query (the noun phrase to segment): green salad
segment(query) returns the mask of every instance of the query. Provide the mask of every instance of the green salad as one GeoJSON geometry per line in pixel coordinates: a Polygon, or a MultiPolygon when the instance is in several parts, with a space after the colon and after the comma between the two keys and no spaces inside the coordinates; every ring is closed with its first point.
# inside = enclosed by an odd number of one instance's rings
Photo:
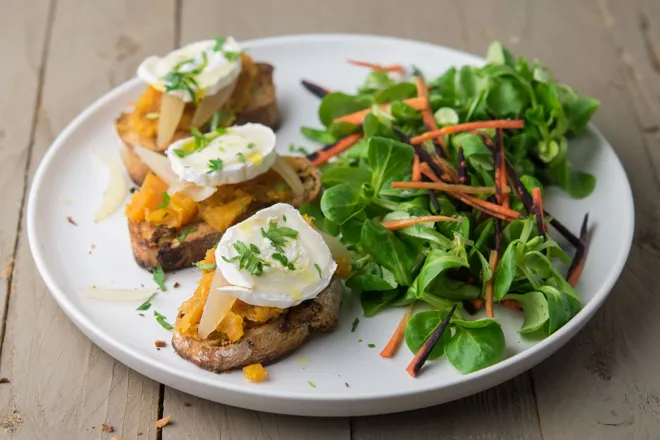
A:
{"type": "Polygon", "coordinates": [[[365,316],[371,316],[388,307],[406,307],[401,323],[380,355],[391,358],[403,340],[415,357],[407,371],[414,377],[426,361],[445,357],[460,373],[470,373],[499,362],[504,357],[506,341],[497,314],[505,306],[524,315],[520,334],[537,339],[553,334],[579,312],[582,304],[574,289],[584,263],[587,229],[586,215],[580,237],[575,237],[543,208],[542,195],[544,186],[557,185],[573,198],[587,197],[597,184],[593,176],[571,168],[567,160],[568,138],[583,131],[600,103],[557,81],[539,62],[516,58],[497,41],[489,46],[486,66],[451,68],[437,78],[427,80],[417,68],[409,76],[397,68],[360,63],[372,67],[363,85],[353,94],[328,91],[307,81],[305,87],[322,98],[318,112],[323,128],[302,127],[303,135],[326,146],[307,157],[321,169],[325,190],[319,202],[302,206],[301,212],[311,217],[317,229],[338,238],[351,253],[351,275],[345,284],[359,294],[365,316]],[[548,222],[577,247],[572,260],[549,234],[548,222]],[[483,308],[486,317],[470,317],[483,308]]]}

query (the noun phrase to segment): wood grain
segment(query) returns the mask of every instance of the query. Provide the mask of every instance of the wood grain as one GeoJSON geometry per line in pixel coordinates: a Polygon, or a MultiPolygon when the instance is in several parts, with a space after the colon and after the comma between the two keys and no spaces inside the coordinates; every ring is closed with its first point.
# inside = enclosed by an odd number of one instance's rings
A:
{"type": "MultiPolygon", "coordinates": [[[[25,439],[67,439],[110,438],[109,434],[101,432],[100,423],[111,424],[120,438],[154,438],[159,398],[159,385],[110,358],[77,330],[55,304],[34,267],[25,234],[21,234],[19,239],[0,368],[0,376],[9,378],[11,382],[0,387],[0,415],[3,425],[12,418],[20,422],[13,433],[0,428],[0,438],[25,439]]],[[[134,74],[135,65],[147,54],[171,49],[173,44],[174,2],[159,0],[140,2],[125,1],[95,2],[60,0],[55,3],[42,97],[37,106],[38,112],[28,176],[30,180],[41,158],[58,132],[79,112],[99,96],[134,74]]],[[[34,1],[30,4],[16,2],[16,13],[10,20],[21,17],[10,41],[19,48],[26,47],[27,64],[32,70],[24,69],[25,83],[19,78],[11,78],[16,85],[16,93],[9,92],[13,102],[22,103],[19,93],[33,85],[32,73],[40,64],[33,54],[38,43],[34,38],[44,38],[44,31],[30,32],[34,27],[21,13],[28,13],[39,23],[44,21],[35,10],[48,9],[48,3],[34,1]]],[[[2,148],[2,162],[12,158],[9,148],[2,148]]],[[[15,123],[29,133],[29,127],[17,119],[15,123]]],[[[34,106],[35,92],[26,94],[34,106]]],[[[4,24],[4,9],[0,23],[4,24]]]]}

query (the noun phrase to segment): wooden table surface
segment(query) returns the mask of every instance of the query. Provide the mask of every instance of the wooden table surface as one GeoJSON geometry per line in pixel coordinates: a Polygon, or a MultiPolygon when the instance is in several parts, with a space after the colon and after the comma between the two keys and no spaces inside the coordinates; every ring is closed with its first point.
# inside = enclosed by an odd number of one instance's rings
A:
{"type": "Polygon", "coordinates": [[[0,375],[11,381],[0,385],[0,439],[193,439],[617,439],[660,439],[660,318],[660,53],[660,0],[508,0],[504,1],[400,0],[278,0],[205,1],[201,0],[0,0],[0,200],[3,204],[0,228],[0,375]],[[182,44],[215,35],[234,35],[237,39],[310,32],[347,32],[385,34],[433,42],[482,55],[491,39],[500,39],[518,54],[543,60],[565,81],[603,103],[594,121],[616,149],[629,175],[635,197],[637,228],[628,264],[606,304],[579,335],[556,354],[532,370],[493,389],[459,401],[408,413],[375,417],[324,419],[281,416],[233,408],[195,398],[154,382],[112,359],[81,334],[57,307],[33,265],[24,228],[25,198],[36,168],[55,136],[92,101],[134,75],[137,64],[147,55],[166,52],[182,44]],[[171,415],[172,424],[158,433],[153,423],[164,415],[171,415]],[[113,435],[100,431],[101,422],[115,426],[113,435]]]}

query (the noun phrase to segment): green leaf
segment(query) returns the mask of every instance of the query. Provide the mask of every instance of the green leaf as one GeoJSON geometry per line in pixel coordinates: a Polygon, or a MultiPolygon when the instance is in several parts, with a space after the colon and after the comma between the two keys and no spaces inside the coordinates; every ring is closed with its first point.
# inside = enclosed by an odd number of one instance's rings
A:
{"type": "Polygon", "coordinates": [[[355,218],[350,219],[340,226],[340,230],[342,235],[342,241],[345,243],[354,244],[358,244],[361,239],[361,232],[363,221],[355,218]]]}
{"type": "Polygon", "coordinates": [[[545,296],[547,300],[549,318],[548,321],[548,334],[552,334],[564,325],[579,312],[581,306],[578,300],[572,296],[564,293],[552,286],[547,285],[538,288],[545,296]]]}
{"type": "Polygon", "coordinates": [[[378,275],[370,273],[356,275],[347,280],[346,286],[352,289],[362,291],[389,291],[397,287],[397,283],[390,271],[387,271],[381,275],[378,275]]]}
{"type": "Polygon", "coordinates": [[[364,291],[360,296],[361,304],[365,316],[368,317],[374,316],[376,313],[384,308],[402,295],[402,293],[397,289],[386,291],[364,291]]]}
{"type": "Polygon", "coordinates": [[[454,101],[456,94],[456,68],[451,66],[446,72],[430,84],[436,88],[431,93],[442,96],[445,100],[450,101],[454,101]]]}
{"type": "Polygon", "coordinates": [[[163,292],[167,290],[164,282],[165,280],[165,274],[163,269],[160,263],[156,266],[156,267],[152,269],[152,274],[154,282],[157,284],[161,291],[163,291],[163,292]]]}
{"type": "Polygon", "coordinates": [[[515,240],[509,244],[503,254],[494,274],[494,298],[499,302],[509,290],[515,276],[518,262],[517,259],[517,249],[521,241],[515,240]]]}
{"type": "Polygon", "coordinates": [[[486,99],[486,105],[489,111],[497,117],[517,116],[522,113],[524,109],[528,104],[528,99],[525,90],[520,86],[518,82],[510,78],[503,78],[494,85],[490,90],[486,99]]]}
{"type": "Polygon", "coordinates": [[[398,139],[396,135],[391,128],[391,126],[387,124],[382,121],[373,113],[369,113],[365,118],[363,125],[364,136],[368,139],[375,136],[383,137],[393,139],[398,139]]]}
{"type": "Polygon", "coordinates": [[[445,347],[445,354],[454,367],[458,369],[461,373],[466,374],[485,368],[498,362],[503,358],[505,350],[505,337],[500,325],[494,320],[485,318],[477,321],[464,321],[456,319],[452,321],[456,326],[456,333],[445,347]]]}
{"type": "Polygon", "coordinates": [[[549,316],[548,303],[543,293],[538,291],[534,291],[524,294],[507,294],[502,298],[516,301],[522,306],[524,313],[524,320],[522,326],[519,331],[519,333],[524,334],[532,333],[540,329],[548,322],[549,316]]]}
{"type": "Polygon", "coordinates": [[[374,95],[374,104],[380,104],[389,103],[395,101],[411,98],[416,96],[416,87],[414,84],[406,82],[401,82],[388,87],[374,95]]]}
{"type": "Polygon", "coordinates": [[[171,324],[167,322],[166,317],[161,314],[155,310],[154,311],[154,316],[155,316],[158,323],[165,329],[170,331],[174,328],[171,324]]]}
{"type": "Polygon", "coordinates": [[[429,252],[419,273],[412,284],[407,293],[407,297],[423,300],[427,300],[432,292],[428,289],[431,285],[440,274],[446,270],[461,267],[468,267],[468,262],[463,258],[453,255],[446,251],[437,249],[434,249],[429,252]]]}
{"type": "Polygon", "coordinates": [[[354,96],[339,92],[333,92],[324,97],[319,108],[319,117],[321,121],[326,127],[331,125],[333,120],[338,117],[353,113],[364,109],[370,107],[371,103],[371,98],[364,96],[354,96]]]}
{"type": "Polygon", "coordinates": [[[338,167],[332,167],[324,170],[321,176],[321,180],[325,188],[329,188],[343,183],[358,187],[365,183],[369,183],[371,180],[371,172],[367,169],[363,167],[349,167],[342,166],[338,167]]]}
{"type": "Polygon", "coordinates": [[[422,117],[420,111],[416,110],[409,105],[401,101],[396,101],[391,104],[390,111],[392,115],[396,120],[398,122],[402,124],[407,124],[417,122],[421,122],[422,117]]]}
{"type": "MultiPolygon", "coordinates": [[[[281,253],[285,251],[284,247],[288,240],[295,240],[298,236],[298,232],[291,228],[284,226],[278,226],[277,221],[270,220],[268,230],[261,229],[261,235],[270,241],[272,246],[281,253]]],[[[252,250],[256,253],[260,253],[258,252],[252,250]]]]}
{"type": "Polygon", "coordinates": [[[457,80],[457,85],[456,89],[458,97],[463,103],[467,103],[477,97],[479,90],[475,73],[475,68],[471,66],[464,66],[459,69],[457,80]]]}
{"type": "Polygon", "coordinates": [[[359,130],[360,127],[358,125],[346,122],[334,122],[328,127],[327,131],[335,140],[340,139],[344,137],[354,133],[359,130]]]}
{"type": "Polygon", "coordinates": [[[488,64],[505,65],[513,67],[515,64],[515,59],[511,53],[498,41],[493,41],[489,46],[487,51],[486,60],[488,64]]]}
{"type": "Polygon", "coordinates": [[[593,98],[579,97],[577,100],[565,108],[566,115],[568,121],[569,131],[574,134],[579,134],[584,130],[589,121],[598,109],[600,105],[599,101],[593,98]]]}
{"type": "MultiPolygon", "coordinates": [[[[421,349],[425,342],[448,315],[449,310],[430,310],[417,313],[408,321],[405,332],[405,338],[406,344],[412,353],[416,354],[421,349]]],[[[444,348],[451,338],[451,332],[446,329],[429,355],[427,360],[433,360],[441,357],[444,353],[444,348]]]]}
{"type": "Polygon", "coordinates": [[[429,292],[439,297],[455,301],[460,301],[471,300],[479,298],[481,294],[481,288],[477,286],[465,283],[465,282],[451,278],[449,274],[444,272],[439,274],[429,287],[429,292]]]}
{"type": "MultiPolygon", "coordinates": [[[[300,215],[306,215],[312,218],[314,226],[319,230],[326,233],[330,233],[330,231],[326,228],[324,220],[326,219],[322,212],[318,203],[304,203],[299,209],[300,215]]],[[[333,233],[329,235],[334,235],[333,233]]]]}
{"type": "Polygon", "coordinates": [[[184,227],[177,238],[179,242],[179,243],[183,243],[185,240],[188,234],[193,233],[197,231],[197,228],[193,227],[184,227]]]}
{"type": "Polygon", "coordinates": [[[441,126],[448,125],[454,125],[459,123],[460,119],[458,114],[453,108],[449,107],[440,107],[434,114],[434,118],[437,123],[441,126]]]}
{"type": "Polygon", "coordinates": [[[150,295],[148,299],[136,308],[137,311],[143,311],[147,310],[152,306],[151,302],[156,296],[158,292],[156,292],[151,295],[150,295]]]}
{"type": "Polygon", "coordinates": [[[313,141],[323,144],[332,144],[336,142],[336,138],[327,131],[316,129],[308,127],[301,127],[301,132],[304,136],[313,141]]]}
{"type": "Polygon", "coordinates": [[[412,283],[412,271],[416,258],[415,254],[400,240],[390,231],[371,219],[367,219],[362,227],[361,240],[361,245],[377,263],[391,271],[399,285],[408,286],[412,283]]]}
{"type": "Polygon", "coordinates": [[[366,205],[359,192],[351,185],[345,183],[334,186],[323,193],[320,206],[324,216],[336,224],[341,225],[350,219],[358,215],[364,210],[366,205]]]}
{"type": "Polygon", "coordinates": [[[368,161],[372,171],[372,185],[377,195],[380,190],[384,182],[408,169],[412,166],[414,151],[412,147],[406,144],[390,139],[379,137],[372,137],[369,142],[368,157],[368,161]]]}

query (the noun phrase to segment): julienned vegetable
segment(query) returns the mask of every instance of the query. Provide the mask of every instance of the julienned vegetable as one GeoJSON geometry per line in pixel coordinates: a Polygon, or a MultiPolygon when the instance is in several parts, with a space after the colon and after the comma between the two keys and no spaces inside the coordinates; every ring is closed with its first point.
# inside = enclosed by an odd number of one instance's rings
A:
{"type": "Polygon", "coordinates": [[[593,188],[593,177],[570,170],[566,161],[566,135],[581,131],[597,107],[597,101],[581,97],[567,86],[554,82],[548,72],[537,62],[530,66],[524,59],[516,60],[497,42],[489,50],[489,64],[482,68],[451,69],[432,82],[429,90],[418,75],[413,84],[380,69],[374,70],[356,96],[335,92],[324,96],[318,113],[327,130],[305,130],[316,139],[337,139],[336,143],[323,148],[311,158],[323,164],[323,182],[326,188],[319,205],[304,207],[320,230],[338,238],[352,254],[352,273],[346,285],[360,292],[365,315],[370,317],[386,307],[410,306],[381,355],[391,358],[403,339],[416,356],[407,371],[415,377],[425,361],[445,357],[462,373],[470,373],[501,361],[505,351],[504,334],[497,320],[499,304],[524,314],[520,333],[538,338],[552,334],[577,314],[582,305],[574,289],[586,256],[586,220],[579,238],[562,229],[579,250],[572,261],[550,236],[546,223],[561,225],[543,210],[542,185],[558,184],[574,197],[587,196],[593,188]],[[468,321],[466,311],[475,312],[485,306],[487,317],[468,321]],[[425,306],[411,318],[412,303],[425,306]],[[559,264],[572,266],[568,276],[559,264]]]}

